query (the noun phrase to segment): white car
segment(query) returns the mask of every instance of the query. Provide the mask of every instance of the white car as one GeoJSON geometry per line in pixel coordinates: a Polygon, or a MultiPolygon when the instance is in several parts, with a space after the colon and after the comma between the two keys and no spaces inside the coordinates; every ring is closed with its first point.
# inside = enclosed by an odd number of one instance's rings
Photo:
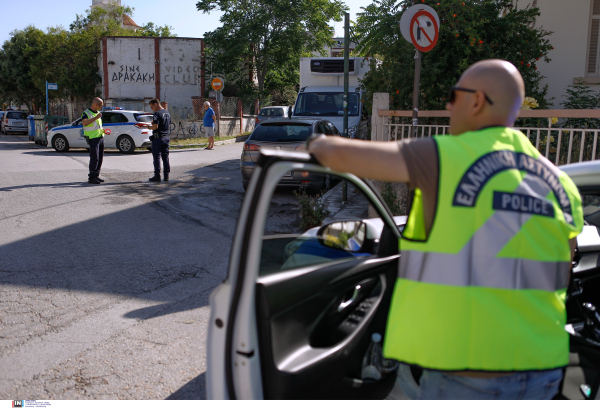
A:
{"type": "MultiPolygon", "coordinates": [[[[398,273],[399,250],[398,239],[406,218],[392,217],[382,199],[367,182],[349,174],[337,173],[316,164],[306,152],[263,149],[255,160],[256,166],[249,181],[233,239],[227,278],[210,294],[210,317],[208,326],[206,382],[208,399],[384,399],[398,383],[407,397],[412,398],[418,394],[420,370],[404,364],[370,363],[368,350],[374,350],[385,333],[391,298],[398,273]],[[347,194],[345,208],[333,188],[319,199],[296,192],[295,196],[277,187],[294,171],[309,177],[314,173],[340,178],[346,182],[336,184],[347,194]],[[311,224],[305,222],[318,216],[323,204],[328,211],[311,224]],[[351,214],[344,209],[350,206],[364,213],[362,219],[354,209],[351,214]],[[372,368],[380,373],[374,377],[372,368]]],[[[600,285],[600,161],[565,166],[561,168],[571,177],[581,192],[586,225],[578,238],[571,283],[567,292],[567,322],[565,329],[570,338],[571,358],[556,399],[599,399],[600,356],[600,285]]],[[[424,332],[444,335],[427,327],[424,332]]]]}
{"type": "MultiPolygon", "coordinates": [[[[152,122],[152,113],[137,111],[122,110],[117,108],[104,108],[102,111],[102,121],[105,132],[105,148],[116,148],[123,153],[133,153],[136,148],[143,147],[151,147],[150,137],[153,132],[146,126],[152,122]]],[[[83,127],[81,123],[82,119],[80,118],[69,125],[55,127],[48,132],[47,139],[50,145],[58,152],[66,152],[71,148],[88,148],[87,142],[83,136],[83,127]]]]}

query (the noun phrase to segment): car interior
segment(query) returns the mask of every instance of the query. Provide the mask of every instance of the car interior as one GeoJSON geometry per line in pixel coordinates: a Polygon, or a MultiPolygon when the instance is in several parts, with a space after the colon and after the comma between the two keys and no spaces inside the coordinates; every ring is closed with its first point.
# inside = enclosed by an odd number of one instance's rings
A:
{"type": "MultiPolygon", "coordinates": [[[[386,225],[374,235],[372,228],[356,220],[325,222],[328,227],[319,228],[301,224],[302,219],[292,193],[281,202],[281,197],[271,202],[264,230],[259,278],[256,282],[256,308],[262,372],[265,399],[362,399],[385,398],[395,384],[395,372],[386,373],[377,381],[362,378],[363,360],[374,332],[384,336],[388,311],[398,266],[398,231],[395,225],[386,225]]],[[[365,216],[371,203],[359,186],[349,182],[347,186],[352,204],[365,206],[365,216]]],[[[315,197],[308,196],[308,202],[315,197]]]]}

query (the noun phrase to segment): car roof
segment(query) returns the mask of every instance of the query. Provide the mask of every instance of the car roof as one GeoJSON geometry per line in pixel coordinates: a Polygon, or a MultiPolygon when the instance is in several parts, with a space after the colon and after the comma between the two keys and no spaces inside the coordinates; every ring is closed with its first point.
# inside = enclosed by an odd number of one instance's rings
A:
{"type": "Polygon", "coordinates": [[[280,108],[285,109],[289,107],[287,106],[268,106],[261,108],[261,110],[271,108],[280,108]]]}
{"type": "Polygon", "coordinates": [[[316,122],[321,121],[321,119],[285,119],[281,120],[272,120],[265,122],[260,123],[257,127],[260,126],[287,125],[296,124],[313,124],[316,122]]]}
{"type": "Polygon", "coordinates": [[[560,166],[559,169],[563,171],[572,179],[576,186],[583,187],[600,186],[600,160],[596,160],[592,161],[588,161],[560,166]]]}

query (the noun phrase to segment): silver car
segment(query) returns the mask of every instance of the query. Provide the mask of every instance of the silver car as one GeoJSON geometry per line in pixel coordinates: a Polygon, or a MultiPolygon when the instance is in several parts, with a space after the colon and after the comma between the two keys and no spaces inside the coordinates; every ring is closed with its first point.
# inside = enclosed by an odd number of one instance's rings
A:
{"type": "Polygon", "coordinates": [[[261,109],[256,119],[256,124],[262,123],[267,120],[277,120],[286,119],[291,116],[291,110],[289,106],[269,106],[261,109]]]}
{"type": "Polygon", "coordinates": [[[2,133],[7,134],[10,132],[28,134],[27,114],[23,112],[17,111],[6,111],[2,120],[2,133]]]}

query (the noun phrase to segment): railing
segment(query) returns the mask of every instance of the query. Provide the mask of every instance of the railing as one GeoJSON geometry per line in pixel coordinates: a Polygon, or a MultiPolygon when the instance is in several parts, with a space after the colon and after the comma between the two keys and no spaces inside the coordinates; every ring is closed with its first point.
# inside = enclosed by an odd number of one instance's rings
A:
{"type": "MultiPolygon", "coordinates": [[[[600,129],[591,129],[552,127],[552,118],[600,118],[600,110],[532,110],[520,111],[519,119],[532,118],[547,118],[549,127],[515,127],[524,133],[539,152],[557,165],[567,164],[576,161],[584,161],[595,160],[600,155],[598,151],[598,135],[600,129]]],[[[383,124],[387,140],[400,140],[411,137],[412,123],[392,123],[389,118],[406,118],[412,117],[412,111],[396,111],[379,109],[379,116],[388,118],[383,124]]],[[[448,134],[449,125],[427,124],[417,126],[417,137],[428,137],[448,134]]],[[[448,111],[419,111],[419,117],[441,118],[450,116],[448,111]]]]}

